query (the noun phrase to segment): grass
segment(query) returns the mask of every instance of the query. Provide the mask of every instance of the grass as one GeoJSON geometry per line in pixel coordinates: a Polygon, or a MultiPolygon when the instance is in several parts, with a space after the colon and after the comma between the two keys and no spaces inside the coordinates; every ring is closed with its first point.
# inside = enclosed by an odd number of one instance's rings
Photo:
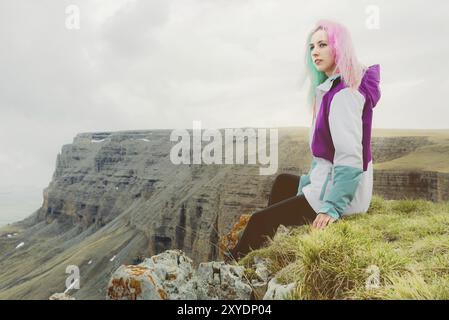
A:
{"type": "Polygon", "coordinates": [[[286,299],[449,299],[449,202],[441,203],[434,203],[422,200],[387,200],[374,196],[368,213],[344,218],[322,231],[312,230],[309,225],[296,228],[289,234],[280,234],[271,239],[266,247],[251,252],[239,262],[251,275],[253,256],[270,257],[269,270],[277,275],[278,282],[285,283],[297,282],[296,290],[286,299]]]}

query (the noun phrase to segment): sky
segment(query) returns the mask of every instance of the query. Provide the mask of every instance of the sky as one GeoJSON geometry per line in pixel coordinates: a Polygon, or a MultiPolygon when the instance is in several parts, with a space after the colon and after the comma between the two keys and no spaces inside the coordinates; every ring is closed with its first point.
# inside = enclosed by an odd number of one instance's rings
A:
{"type": "Polygon", "coordinates": [[[49,184],[55,167],[56,156],[64,144],[71,143],[77,133],[86,132],[168,128],[192,128],[193,120],[200,120],[203,128],[310,126],[311,116],[305,103],[307,86],[300,86],[304,70],[303,59],[306,36],[317,20],[324,18],[335,20],[345,25],[351,32],[358,58],[365,65],[380,64],[382,97],[374,113],[373,128],[408,128],[429,129],[448,128],[449,110],[445,94],[448,88],[449,52],[447,17],[449,2],[442,0],[420,1],[378,1],[342,0],[338,1],[254,0],[0,0],[0,193],[26,186],[40,191],[49,184]],[[74,12],[70,4],[79,10],[79,28],[73,28],[74,12]]]}

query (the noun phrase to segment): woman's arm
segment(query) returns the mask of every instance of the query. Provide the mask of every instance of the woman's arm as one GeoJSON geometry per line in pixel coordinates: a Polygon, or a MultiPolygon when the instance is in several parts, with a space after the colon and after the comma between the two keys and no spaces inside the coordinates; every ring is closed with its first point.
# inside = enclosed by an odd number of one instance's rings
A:
{"type": "Polygon", "coordinates": [[[356,191],[363,172],[363,148],[362,143],[363,131],[362,116],[365,99],[363,95],[355,89],[350,88],[346,88],[341,90],[333,97],[330,108],[329,115],[329,125],[335,150],[333,162],[333,183],[329,193],[325,196],[323,205],[319,211],[335,219],[339,219],[352,200],[356,191]]]}

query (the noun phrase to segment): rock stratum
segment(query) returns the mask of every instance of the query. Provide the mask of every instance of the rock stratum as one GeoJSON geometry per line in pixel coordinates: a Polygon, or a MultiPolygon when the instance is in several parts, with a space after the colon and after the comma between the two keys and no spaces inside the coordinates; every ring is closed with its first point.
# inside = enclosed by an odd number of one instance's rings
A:
{"type": "MultiPolygon", "coordinates": [[[[56,292],[64,292],[68,266],[78,266],[80,273],[80,288],[72,295],[77,299],[104,299],[111,277],[121,265],[138,265],[144,262],[142,257],[150,257],[172,249],[182,250],[192,261],[193,268],[219,258],[219,243],[242,214],[249,214],[266,206],[271,186],[276,174],[287,173],[299,174],[308,171],[311,157],[308,147],[308,128],[279,128],[279,167],[275,175],[264,176],[259,174],[259,164],[212,164],[171,164],[169,151],[177,143],[170,140],[171,130],[159,130],[83,133],[77,135],[71,144],[65,145],[57,156],[56,166],[51,182],[43,192],[43,205],[27,219],[0,229],[0,299],[47,299],[56,292]]],[[[375,130],[372,143],[374,163],[374,192],[388,199],[421,198],[437,201],[449,199],[449,131],[389,130],[375,130]]]]}

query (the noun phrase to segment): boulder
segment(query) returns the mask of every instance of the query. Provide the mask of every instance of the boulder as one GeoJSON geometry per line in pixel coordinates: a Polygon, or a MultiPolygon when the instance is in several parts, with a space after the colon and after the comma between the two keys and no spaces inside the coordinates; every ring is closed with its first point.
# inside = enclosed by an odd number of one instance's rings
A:
{"type": "Polygon", "coordinates": [[[123,265],[116,270],[110,279],[107,291],[107,299],[118,300],[166,300],[189,299],[197,299],[196,291],[197,293],[196,283],[193,276],[192,260],[186,256],[181,250],[168,250],[160,254],[152,257],[137,265],[123,265]]]}

